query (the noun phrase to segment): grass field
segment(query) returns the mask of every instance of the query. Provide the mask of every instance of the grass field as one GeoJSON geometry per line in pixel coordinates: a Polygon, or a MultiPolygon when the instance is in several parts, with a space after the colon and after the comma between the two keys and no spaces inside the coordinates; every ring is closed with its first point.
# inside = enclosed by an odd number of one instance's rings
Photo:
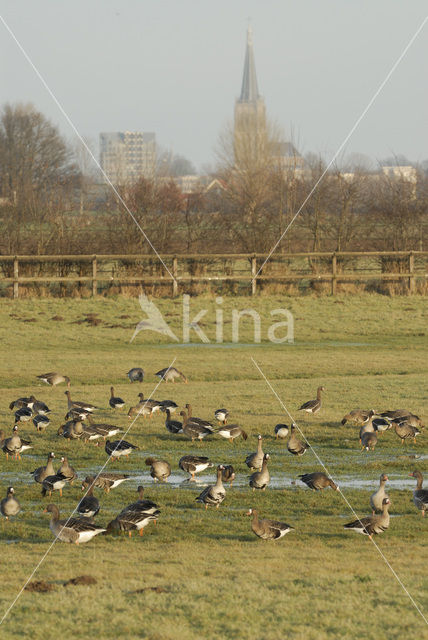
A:
{"type": "MultiPolygon", "coordinates": [[[[33,393],[52,408],[52,423],[42,435],[28,422],[19,430],[32,438],[34,448],[18,462],[0,458],[1,498],[12,483],[23,510],[13,522],[0,521],[2,551],[1,617],[15,599],[32,571],[48,551],[32,580],[45,580],[55,587],[48,593],[23,592],[0,628],[1,638],[130,638],[157,640],[233,638],[240,639],[291,640],[428,638],[427,625],[386,563],[386,558],[426,618],[428,610],[426,556],[428,519],[423,520],[412,501],[413,468],[427,473],[427,433],[403,447],[393,431],[383,434],[374,452],[360,452],[356,426],[340,426],[342,416],[353,408],[409,409],[427,420],[428,300],[422,297],[394,298],[368,295],[335,297],[224,299],[224,344],[215,344],[215,297],[203,296],[191,300],[191,316],[207,308],[201,326],[211,341],[210,345],[173,343],[155,333],[142,331],[130,342],[136,323],[144,316],[135,299],[53,300],[3,300],[0,309],[0,426],[9,433],[14,419],[8,407],[12,399],[33,393]],[[96,491],[102,505],[97,521],[105,525],[123,506],[136,499],[136,486],[142,482],[162,511],[157,528],[150,524],[142,538],[99,536],[84,546],[54,544],[43,507],[49,502],[28,473],[45,462],[48,451],[67,456],[82,478],[90,471],[97,472],[107,460],[104,448],[61,439],[55,434],[66,412],[65,388],[40,385],[34,376],[53,369],[71,376],[73,399],[84,399],[99,406],[99,419],[129,428],[126,412],[108,409],[109,385],[130,405],[135,404],[139,390],[152,397],[192,403],[195,414],[212,420],[214,410],[225,405],[250,437],[233,445],[217,436],[198,444],[168,433],[160,413],[151,420],[138,419],[125,438],[141,447],[126,460],[107,464],[107,469],[129,473],[132,478],[107,495],[96,491]],[[252,361],[256,361],[343,492],[312,492],[295,481],[297,474],[321,469],[312,450],[298,460],[287,452],[286,442],[273,439],[274,424],[290,420],[252,361]],[[185,474],[178,469],[178,458],[192,452],[208,455],[214,463],[233,463],[238,477],[220,508],[206,511],[194,499],[215,473],[203,473],[198,484],[184,482],[185,474]],[[369,498],[384,471],[388,474],[392,518],[388,531],[374,539],[385,558],[367,538],[342,529],[354,516],[345,502],[345,497],[359,516],[370,513],[369,498]],[[263,434],[264,451],[270,453],[271,484],[264,493],[250,491],[245,456],[256,448],[256,434],[263,434]],[[258,508],[262,517],[283,520],[297,529],[276,543],[256,539],[244,514],[251,507],[258,508]],[[266,339],[271,310],[285,307],[294,314],[294,344],[273,344],[266,339]],[[240,343],[231,345],[231,311],[251,306],[261,314],[262,343],[253,345],[253,326],[250,318],[241,321],[240,343]],[[149,454],[168,459],[173,469],[169,484],[154,484],[143,461],[149,454]],[[189,377],[189,384],[158,384],[153,372],[172,363],[189,377]],[[301,402],[313,398],[319,383],[326,387],[322,411],[314,417],[296,414],[301,402]],[[82,573],[96,577],[96,585],[63,587],[61,583],[82,573]],[[133,366],[141,366],[147,371],[144,383],[131,385],[124,374],[133,366]],[[100,321],[85,322],[88,313],[100,321]]],[[[177,336],[181,335],[181,301],[161,299],[155,302],[177,336]]],[[[66,517],[82,496],[79,482],[52,498],[66,517]]]]}

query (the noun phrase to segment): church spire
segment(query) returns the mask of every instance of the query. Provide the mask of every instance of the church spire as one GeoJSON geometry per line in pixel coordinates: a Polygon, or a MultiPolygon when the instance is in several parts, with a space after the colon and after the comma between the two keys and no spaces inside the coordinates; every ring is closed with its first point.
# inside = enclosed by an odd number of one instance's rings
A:
{"type": "Polygon", "coordinates": [[[247,41],[244,68],[243,78],[239,102],[255,103],[259,97],[256,73],[253,47],[252,30],[249,25],[247,32],[247,41]]]}

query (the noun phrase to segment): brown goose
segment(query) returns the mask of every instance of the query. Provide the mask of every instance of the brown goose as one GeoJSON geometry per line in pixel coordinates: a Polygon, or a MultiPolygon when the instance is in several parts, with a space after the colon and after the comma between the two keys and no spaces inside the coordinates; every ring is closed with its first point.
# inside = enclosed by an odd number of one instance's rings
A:
{"type": "Polygon", "coordinates": [[[46,466],[42,466],[38,468],[31,472],[35,481],[41,484],[46,477],[55,475],[55,472],[53,464],[53,460],[55,456],[54,452],[50,452],[47,458],[47,462],[46,466]]]}
{"type": "MultiPolygon", "coordinates": [[[[95,479],[93,483],[95,487],[99,487],[103,489],[107,493],[109,493],[111,489],[115,488],[125,480],[129,479],[129,475],[116,473],[102,472],[95,479]]],[[[86,477],[84,482],[88,484],[93,481],[91,480],[91,476],[86,477]]]]}
{"type": "Polygon", "coordinates": [[[269,454],[265,454],[263,460],[261,471],[257,471],[250,476],[249,483],[250,487],[255,491],[257,489],[261,490],[265,490],[270,481],[270,475],[267,466],[270,457],[269,454]]]}
{"type": "Polygon", "coordinates": [[[69,463],[67,457],[63,456],[61,459],[61,465],[57,473],[63,475],[67,480],[72,485],[75,479],[77,478],[77,474],[75,470],[69,463]]]}
{"type": "Polygon", "coordinates": [[[65,393],[67,397],[68,403],[68,409],[69,411],[75,409],[79,410],[83,410],[86,412],[91,412],[97,409],[97,407],[96,406],[86,402],[80,401],[73,401],[71,398],[71,394],[69,390],[65,391],[65,393]]]}
{"type": "Polygon", "coordinates": [[[268,519],[259,519],[257,510],[250,508],[246,515],[248,516],[252,516],[252,520],[251,524],[252,530],[259,538],[266,540],[273,540],[281,538],[294,529],[294,528],[285,523],[268,519]]]}
{"type": "Polygon", "coordinates": [[[287,448],[290,453],[294,455],[300,456],[304,454],[309,447],[309,444],[298,439],[295,432],[296,428],[296,424],[293,422],[290,428],[291,433],[287,444],[287,448]]]}
{"type": "Polygon", "coordinates": [[[223,465],[219,465],[217,468],[217,480],[215,485],[207,486],[195,500],[204,504],[207,511],[208,505],[215,505],[217,509],[224,500],[226,495],[225,489],[223,485],[222,478],[223,465]]]}
{"type": "Polygon", "coordinates": [[[222,473],[222,478],[223,482],[229,482],[231,487],[234,480],[236,476],[235,471],[232,465],[223,465],[224,467],[222,473]]]}
{"type": "Polygon", "coordinates": [[[191,474],[190,481],[195,481],[195,474],[203,471],[208,468],[213,467],[213,463],[209,461],[208,457],[192,455],[186,455],[179,459],[179,468],[186,472],[191,474]]]}
{"type": "Polygon", "coordinates": [[[245,440],[247,440],[248,436],[246,432],[237,424],[232,424],[234,425],[223,426],[216,432],[224,438],[230,440],[233,444],[235,439],[241,436],[245,440]]]}
{"type": "Polygon", "coordinates": [[[192,407],[188,402],[185,406],[187,410],[188,416],[188,422],[191,423],[195,423],[210,429],[213,431],[213,427],[212,423],[208,421],[192,415],[192,407]]]}
{"type": "MultiPolygon", "coordinates": [[[[156,514],[160,513],[159,509],[157,504],[150,500],[144,498],[144,487],[139,484],[137,491],[139,495],[139,499],[135,502],[124,507],[119,515],[129,511],[138,512],[138,511],[147,513],[152,514],[156,514]]],[[[156,518],[154,522],[156,525],[156,518]]]]}
{"type": "Polygon", "coordinates": [[[115,396],[114,389],[113,385],[112,387],[111,385],[110,390],[111,395],[109,401],[109,406],[114,409],[118,409],[122,408],[125,404],[124,400],[122,398],[115,396]]]}
{"type": "Polygon", "coordinates": [[[362,450],[366,449],[366,451],[372,450],[373,451],[377,443],[377,436],[375,432],[367,431],[368,432],[364,432],[361,436],[361,446],[362,450]]]}
{"type": "Polygon", "coordinates": [[[364,535],[368,535],[371,540],[372,536],[380,534],[386,530],[389,526],[390,518],[388,511],[390,501],[388,498],[384,498],[382,504],[382,515],[374,515],[365,517],[347,524],[343,525],[345,529],[351,529],[364,535]]]}
{"type": "Polygon", "coordinates": [[[401,440],[401,444],[403,445],[406,439],[413,439],[414,444],[416,444],[416,437],[422,432],[416,427],[412,426],[405,421],[403,422],[395,423],[395,432],[401,440]]]}
{"type": "Polygon", "coordinates": [[[129,537],[132,537],[132,530],[138,530],[141,537],[145,527],[152,521],[156,522],[157,517],[161,514],[159,510],[154,511],[152,514],[144,511],[134,511],[124,510],[113,520],[107,525],[107,533],[113,533],[128,532],[129,537]]]}
{"type": "Polygon", "coordinates": [[[274,431],[276,439],[284,439],[288,436],[289,432],[289,428],[287,424],[282,423],[278,423],[274,428],[274,431]]]}
{"type": "Polygon", "coordinates": [[[127,375],[131,383],[134,382],[143,382],[144,378],[144,371],[142,368],[138,367],[134,367],[128,371],[126,375],[127,375]]]}
{"type": "Polygon", "coordinates": [[[382,509],[383,501],[385,498],[389,498],[385,491],[385,485],[388,480],[388,476],[383,473],[380,477],[380,485],[378,490],[371,495],[370,500],[370,504],[372,508],[372,515],[374,515],[376,511],[381,513],[382,509]]]}
{"type": "Polygon", "coordinates": [[[62,490],[69,480],[61,473],[56,473],[56,474],[48,476],[42,481],[42,495],[44,498],[48,492],[50,497],[53,491],[59,490],[61,498],[62,496],[62,490]]]}
{"type": "Polygon", "coordinates": [[[317,397],[315,400],[311,400],[306,402],[300,406],[299,411],[302,410],[307,412],[313,414],[317,413],[321,408],[322,403],[321,396],[321,392],[325,391],[325,388],[323,386],[319,386],[317,390],[317,397]]]}
{"type": "Polygon", "coordinates": [[[346,422],[350,421],[362,426],[368,421],[370,412],[371,411],[363,410],[357,408],[351,411],[342,418],[341,423],[342,426],[346,424],[346,422]]]}
{"type": "Polygon", "coordinates": [[[78,544],[87,542],[97,535],[107,530],[94,524],[87,518],[69,518],[65,520],[59,520],[60,515],[58,507],[54,504],[49,504],[43,511],[51,513],[50,528],[55,537],[64,542],[78,544]]]}
{"type": "Polygon", "coordinates": [[[32,410],[35,402],[36,402],[36,399],[33,394],[32,396],[28,397],[21,397],[15,400],[10,403],[9,408],[11,410],[17,410],[23,408],[27,408],[32,410]]]}
{"type": "Polygon", "coordinates": [[[215,417],[219,422],[223,424],[227,424],[227,419],[229,415],[229,411],[225,408],[217,409],[214,413],[215,417]]]}
{"type": "Polygon", "coordinates": [[[245,462],[248,467],[253,470],[257,469],[261,470],[263,462],[264,457],[264,453],[262,449],[262,437],[259,433],[258,437],[258,441],[257,452],[249,454],[246,458],[245,462]]]}
{"type": "Polygon", "coordinates": [[[49,372],[51,373],[42,374],[38,375],[37,378],[53,387],[57,385],[65,382],[70,389],[70,378],[56,372],[49,372]]]}
{"type": "Polygon", "coordinates": [[[413,500],[416,507],[421,510],[423,516],[425,516],[425,512],[428,508],[428,490],[422,488],[423,482],[423,476],[421,472],[417,470],[408,475],[417,479],[417,484],[416,488],[413,492],[413,500]]]}
{"type": "Polygon", "coordinates": [[[123,456],[129,457],[133,450],[139,450],[139,445],[134,445],[123,439],[111,442],[108,438],[105,443],[105,449],[106,453],[110,456],[113,461],[123,456]]]}
{"type": "Polygon", "coordinates": [[[326,489],[324,488],[330,487],[334,490],[339,490],[339,486],[334,483],[332,479],[328,477],[325,473],[321,472],[315,472],[311,473],[303,474],[298,476],[309,488],[316,491],[326,489]]]}
{"type": "Polygon", "coordinates": [[[183,419],[182,431],[185,436],[189,438],[193,441],[196,439],[201,440],[205,437],[214,433],[212,427],[205,426],[194,422],[190,422],[186,412],[183,411],[179,413],[183,419]]]}
{"type": "Polygon", "coordinates": [[[166,482],[168,478],[171,474],[171,468],[170,464],[166,461],[158,459],[152,457],[148,457],[145,461],[145,465],[150,466],[150,474],[152,478],[156,481],[162,482],[166,482]]]}
{"type": "Polygon", "coordinates": [[[177,420],[172,420],[171,417],[171,413],[169,408],[168,408],[164,411],[166,411],[167,417],[165,421],[165,426],[168,431],[174,435],[183,432],[183,424],[177,420]]]}
{"type": "Polygon", "coordinates": [[[144,398],[144,394],[141,392],[137,395],[140,399],[139,405],[143,405],[147,408],[151,409],[151,415],[157,411],[160,411],[162,407],[161,401],[156,401],[158,400],[144,398]]]}
{"type": "Polygon", "coordinates": [[[3,452],[6,454],[6,458],[8,461],[9,455],[13,455],[15,460],[21,460],[21,456],[20,454],[24,451],[32,448],[30,440],[26,440],[20,437],[18,433],[18,427],[19,426],[15,425],[12,430],[12,436],[3,440],[2,447],[3,452]]]}
{"type": "Polygon", "coordinates": [[[84,517],[91,518],[95,517],[99,513],[100,507],[99,500],[93,495],[95,476],[90,476],[84,480],[81,487],[81,491],[86,491],[86,495],[81,499],[77,507],[77,511],[80,515],[84,517]]]}
{"type": "Polygon", "coordinates": [[[174,383],[174,379],[178,378],[182,379],[186,384],[188,381],[185,375],[180,371],[174,367],[169,367],[162,369],[154,374],[162,380],[166,382],[170,381],[174,383]]]}
{"type": "Polygon", "coordinates": [[[21,508],[20,504],[14,495],[14,488],[11,486],[7,488],[6,497],[1,500],[0,505],[0,510],[2,514],[7,520],[11,517],[16,516],[20,512],[21,508]]]}

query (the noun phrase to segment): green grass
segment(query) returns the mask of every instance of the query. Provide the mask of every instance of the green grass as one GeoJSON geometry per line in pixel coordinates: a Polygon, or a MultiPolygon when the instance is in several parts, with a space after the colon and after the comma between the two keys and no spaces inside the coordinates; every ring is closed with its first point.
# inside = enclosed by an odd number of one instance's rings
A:
{"type": "MultiPolygon", "coordinates": [[[[369,497],[384,470],[391,479],[392,518],[389,530],[375,541],[426,616],[428,608],[426,566],[427,523],[413,505],[408,473],[416,467],[426,472],[426,435],[402,447],[394,432],[385,432],[373,454],[359,451],[357,427],[340,427],[340,418],[352,408],[408,408],[426,419],[428,351],[426,341],[428,308],[426,297],[390,298],[368,294],[363,296],[308,298],[224,298],[225,340],[231,340],[231,309],[256,308],[262,317],[262,344],[252,345],[252,322],[243,320],[240,345],[215,345],[215,297],[191,298],[192,315],[204,308],[208,309],[202,325],[212,344],[180,345],[145,331],[129,342],[136,324],[143,316],[136,299],[58,300],[3,300],[0,309],[0,426],[8,432],[13,424],[9,401],[32,392],[52,407],[52,425],[41,435],[28,422],[20,431],[31,436],[35,447],[17,463],[0,458],[1,493],[12,482],[24,510],[13,522],[0,521],[3,569],[0,593],[0,616],[7,609],[53,540],[43,508],[47,502],[28,472],[43,463],[49,450],[67,456],[80,475],[99,470],[106,460],[104,448],[67,442],[55,435],[65,413],[64,387],[51,389],[36,382],[36,374],[55,369],[72,377],[72,396],[98,404],[100,419],[128,428],[127,414],[107,409],[110,383],[130,407],[140,390],[157,398],[171,398],[182,406],[190,400],[196,415],[211,418],[215,409],[225,405],[251,438],[233,445],[216,437],[198,444],[168,434],[158,413],[152,420],[138,419],[126,437],[141,448],[126,461],[108,464],[108,469],[129,472],[134,478],[107,495],[101,495],[99,522],[104,524],[135,497],[135,489],[142,479],[148,496],[160,504],[162,512],[157,528],[150,524],[142,539],[99,536],[81,547],[55,543],[33,578],[53,583],[56,590],[46,594],[24,592],[0,629],[2,638],[86,638],[92,636],[108,640],[119,637],[164,640],[183,638],[283,639],[366,638],[370,640],[427,636],[424,622],[378,552],[367,538],[343,530],[342,524],[354,519],[341,495],[330,490],[317,494],[292,483],[298,474],[320,469],[312,451],[297,460],[286,452],[286,444],[273,438],[273,426],[280,421],[290,422],[250,359],[254,357],[359,515],[370,513],[369,497]],[[184,475],[176,463],[185,452],[201,452],[216,462],[233,463],[239,479],[219,509],[206,511],[194,501],[202,487],[187,484],[153,485],[143,459],[152,453],[171,461],[175,481],[184,475]],[[264,434],[264,450],[271,454],[272,485],[263,493],[249,491],[245,455],[255,449],[257,433],[264,434]],[[244,512],[252,505],[264,516],[284,520],[297,529],[278,542],[263,542],[254,536],[244,512]],[[266,338],[271,309],[290,308],[295,318],[295,344],[272,345],[266,338]],[[173,361],[189,378],[189,384],[162,385],[155,391],[155,372],[173,361]],[[312,398],[319,383],[326,387],[323,410],[315,417],[301,416],[295,412],[302,401],[312,398]],[[99,582],[94,586],[62,586],[61,582],[81,574],[92,574],[99,582]],[[131,385],[124,375],[131,366],[143,366],[147,373],[143,385],[131,385]],[[75,323],[91,312],[103,321],[97,326],[75,323]],[[164,591],[134,592],[145,587],[162,587],[164,591]]],[[[181,300],[155,300],[177,334],[181,331],[181,300]]],[[[72,511],[81,495],[79,482],[54,498],[64,516],[72,511]]]]}

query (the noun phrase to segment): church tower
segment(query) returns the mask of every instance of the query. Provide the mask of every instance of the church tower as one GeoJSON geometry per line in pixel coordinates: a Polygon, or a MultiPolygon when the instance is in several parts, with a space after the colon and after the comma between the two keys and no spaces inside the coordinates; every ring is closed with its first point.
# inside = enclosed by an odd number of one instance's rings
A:
{"type": "Polygon", "coordinates": [[[234,118],[234,147],[235,163],[238,168],[243,168],[257,160],[260,153],[266,146],[266,112],[264,100],[259,94],[257,80],[254,57],[252,30],[249,26],[247,33],[247,40],[242,84],[240,97],[236,100],[234,118]]]}

